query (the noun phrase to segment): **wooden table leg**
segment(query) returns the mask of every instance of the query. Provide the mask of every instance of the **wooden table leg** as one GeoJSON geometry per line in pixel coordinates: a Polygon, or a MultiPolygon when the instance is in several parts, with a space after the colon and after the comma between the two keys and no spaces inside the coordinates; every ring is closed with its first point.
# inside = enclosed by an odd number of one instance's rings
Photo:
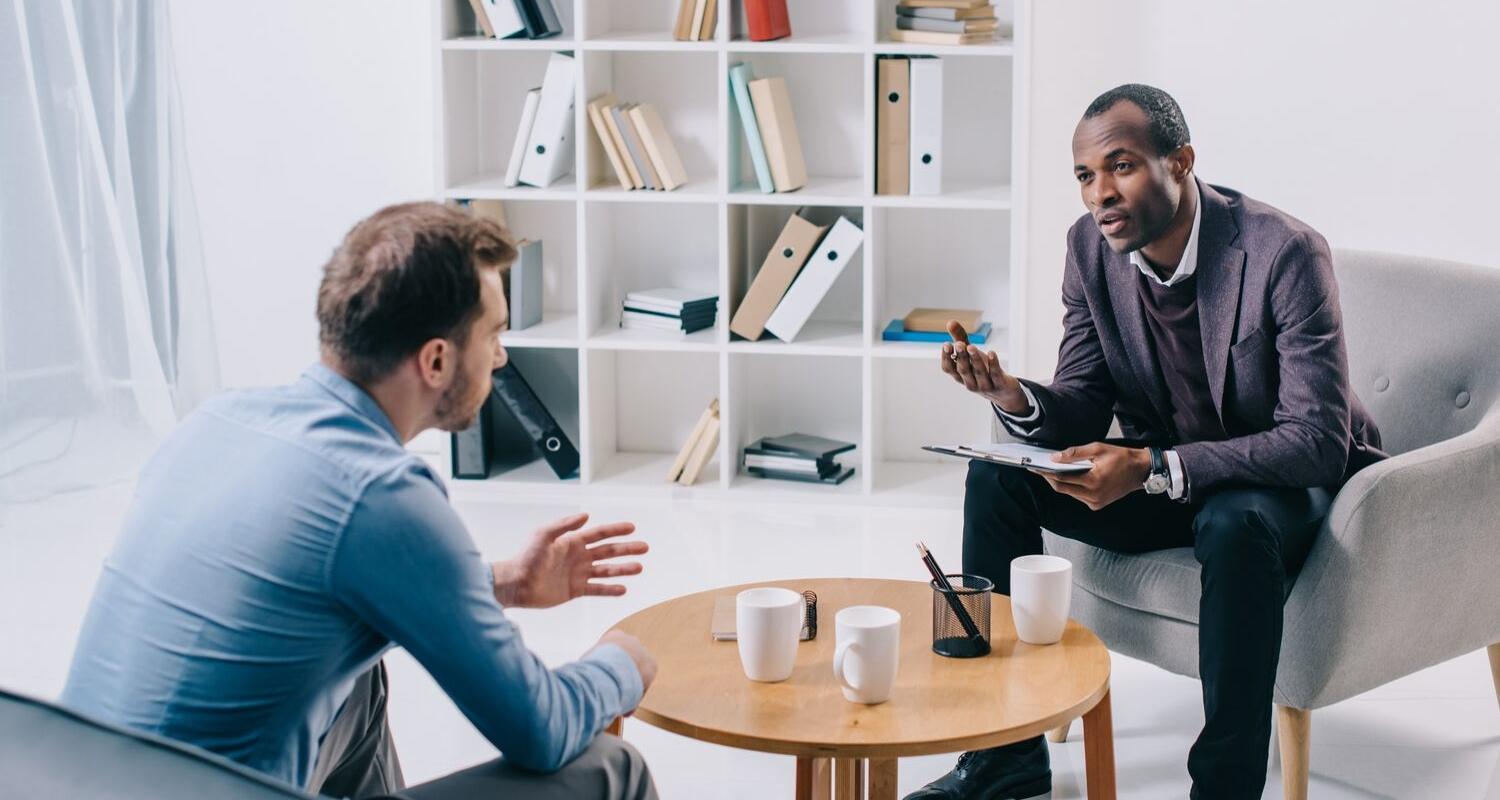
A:
{"type": "Polygon", "coordinates": [[[897,794],[897,758],[872,758],[867,761],[868,781],[868,800],[896,800],[897,794]]]}
{"type": "Polygon", "coordinates": [[[796,763],[796,800],[831,800],[832,760],[828,758],[818,758],[798,757],[796,763]]]}
{"type": "Polygon", "coordinates": [[[865,760],[861,758],[835,758],[834,763],[834,800],[865,800],[864,783],[864,772],[865,760]]]}
{"type": "Polygon", "coordinates": [[[1086,767],[1087,797],[1091,800],[1116,800],[1116,776],[1113,745],[1112,718],[1109,689],[1105,693],[1096,706],[1083,716],[1084,739],[1086,767]]]}

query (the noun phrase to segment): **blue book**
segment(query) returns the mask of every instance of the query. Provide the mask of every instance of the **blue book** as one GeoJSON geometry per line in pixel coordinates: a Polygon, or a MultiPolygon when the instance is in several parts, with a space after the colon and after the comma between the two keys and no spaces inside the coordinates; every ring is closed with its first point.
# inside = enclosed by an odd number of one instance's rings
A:
{"type": "Polygon", "coordinates": [[[732,91],[742,125],[745,131],[749,149],[755,172],[762,193],[774,193],[775,188],[749,92],[748,83],[754,78],[749,64],[737,62],[730,67],[729,74],[732,91]]]}
{"type": "MultiPolygon", "coordinates": [[[[953,341],[947,332],[910,331],[904,330],[904,324],[902,319],[897,318],[892,320],[883,331],[881,339],[885,341],[931,342],[939,343],[953,341]]],[[[969,342],[973,344],[984,344],[991,330],[991,324],[983,321],[974,332],[968,334],[969,342]]]]}

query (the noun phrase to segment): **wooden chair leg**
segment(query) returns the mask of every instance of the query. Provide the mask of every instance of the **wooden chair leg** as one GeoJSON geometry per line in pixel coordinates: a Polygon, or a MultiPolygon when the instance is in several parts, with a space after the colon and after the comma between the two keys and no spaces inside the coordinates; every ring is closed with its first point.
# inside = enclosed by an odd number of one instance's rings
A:
{"type": "Polygon", "coordinates": [[[624,717],[616,717],[604,730],[605,733],[618,737],[622,737],[623,731],[624,717]]]}
{"type": "Polygon", "coordinates": [[[1492,673],[1492,678],[1496,689],[1497,701],[1500,701],[1500,643],[1488,645],[1487,649],[1492,673]]]}
{"type": "Polygon", "coordinates": [[[1060,726],[1050,731],[1046,734],[1049,741],[1053,743],[1064,743],[1067,739],[1071,728],[1072,720],[1064,723],[1060,726]]]}
{"type": "Polygon", "coordinates": [[[1311,711],[1276,705],[1276,712],[1285,800],[1307,800],[1309,779],[1309,754],[1311,711]]]}

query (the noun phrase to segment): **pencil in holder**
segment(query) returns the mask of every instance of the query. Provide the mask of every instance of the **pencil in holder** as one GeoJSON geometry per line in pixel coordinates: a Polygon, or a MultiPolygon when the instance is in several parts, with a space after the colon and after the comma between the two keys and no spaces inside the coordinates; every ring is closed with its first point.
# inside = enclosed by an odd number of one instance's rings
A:
{"type": "Polygon", "coordinates": [[[981,576],[962,574],[948,574],[950,588],[943,587],[936,581],[930,582],[933,592],[933,652],[949,657],[968,658],[986,655],[990,650],[991,593],[994,587],[993,582],[981,576]],[[979,638],[970,636],[955,611],[955,601],[963,607],[979,632],[979,638]]]}

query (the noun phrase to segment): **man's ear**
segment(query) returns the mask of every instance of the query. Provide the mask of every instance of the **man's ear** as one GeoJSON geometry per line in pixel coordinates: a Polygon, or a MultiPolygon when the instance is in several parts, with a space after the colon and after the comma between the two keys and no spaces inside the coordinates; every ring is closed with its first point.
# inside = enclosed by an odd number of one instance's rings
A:
{"type": "Polygon", "coordinates": [[[418,372],[422,382],[430,388],[438,389],[446,386],[452,374],[457,368],[457,351],[450,341],[440,338],[435,338],[425,342],[416,355],[418,372]]]}
{"type": "Polygon", "coordinates": [[[1172,177],[1178,181],[1185,181],[1192,172],[1195,162],[1195,153],[1192,144],[1184,144],[1168,155],[1172,177]]]}

